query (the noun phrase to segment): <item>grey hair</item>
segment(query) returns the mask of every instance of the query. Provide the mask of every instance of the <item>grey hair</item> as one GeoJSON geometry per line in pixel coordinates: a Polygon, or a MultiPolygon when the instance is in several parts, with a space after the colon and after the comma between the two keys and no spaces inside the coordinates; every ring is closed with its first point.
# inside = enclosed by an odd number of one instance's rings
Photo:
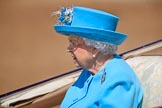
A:
{"type": "Polygon", "coordinates": [[[98,41],[93,40],[85,38],[82,39],[84,40],[86,45],[89,46],[93,47],[97,49],[104,55],[111,54],[111,55],[115,54],[117,50],[117,46],[109,43],[98,41]]]}

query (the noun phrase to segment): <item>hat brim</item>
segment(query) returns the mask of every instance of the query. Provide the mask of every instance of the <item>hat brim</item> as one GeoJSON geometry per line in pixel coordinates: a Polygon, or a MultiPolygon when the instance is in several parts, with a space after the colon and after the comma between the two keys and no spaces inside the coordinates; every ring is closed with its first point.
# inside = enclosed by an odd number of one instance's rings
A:
{"type": "Polygon", "coordinates": [[[111,31],[102,29],[88,28],[82,27],[78,27],[63,25],[55,25],[54,28],[56,31],[57,32],[64,35],[68,36],[70,35],[74,35],[90,39],[98,41],[107,42],[115,45],[119,45],[125,41],[127,37],[127,35],[122,33],[111,31]]]}

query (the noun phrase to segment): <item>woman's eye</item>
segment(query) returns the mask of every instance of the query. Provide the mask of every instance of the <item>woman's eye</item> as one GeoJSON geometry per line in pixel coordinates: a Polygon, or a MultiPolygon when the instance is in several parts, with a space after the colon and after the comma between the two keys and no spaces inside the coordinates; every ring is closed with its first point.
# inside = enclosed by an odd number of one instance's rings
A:
{"type": "Polygon", "coordinates": [[[75,42],[71,42],[73,46],[76,46],[77,44],[75,42]]]}

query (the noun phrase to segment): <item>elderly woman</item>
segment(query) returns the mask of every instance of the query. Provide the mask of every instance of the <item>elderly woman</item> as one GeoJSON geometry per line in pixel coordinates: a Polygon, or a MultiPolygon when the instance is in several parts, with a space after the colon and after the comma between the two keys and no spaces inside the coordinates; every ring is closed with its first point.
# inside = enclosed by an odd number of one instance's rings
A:
{"type": "Polygon", "coordinates": [[[127,37],[127,35],[120,33],[115,31],[119,18],[111,14],[101,11],[93,9],[82,7],[78,7],[76,6],[71,8],[63,8],[59,11],[55,12],[59,17],[58,24],[55,25],[54,28],[58,33],[68,36],[69,44],[67,50],[72,56],[74,63],[77,67],[82,67],[83,69],[81,74],[75,83],[69,88],[61,105],[61,108],[140,108],[142,103],[142,97],[143,93],[139,81],[134,72],[131,68],[121,57],[116,54],[117,46],[121,44],[127,37]]]}

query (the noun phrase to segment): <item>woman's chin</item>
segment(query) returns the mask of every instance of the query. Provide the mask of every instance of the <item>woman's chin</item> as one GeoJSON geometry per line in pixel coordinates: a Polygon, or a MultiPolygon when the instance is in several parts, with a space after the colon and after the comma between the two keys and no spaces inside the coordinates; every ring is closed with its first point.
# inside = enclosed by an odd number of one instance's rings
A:
{"type": "Polygon", "coordinates": [[[75,65],[75,67],[80,68],[82,66],[78,65],[75,65]]]}
{"type": "Polygon", "coordinates": [[[77,61],[73,61],[74,65],[77,67],[81,67],[77,61]]]}

